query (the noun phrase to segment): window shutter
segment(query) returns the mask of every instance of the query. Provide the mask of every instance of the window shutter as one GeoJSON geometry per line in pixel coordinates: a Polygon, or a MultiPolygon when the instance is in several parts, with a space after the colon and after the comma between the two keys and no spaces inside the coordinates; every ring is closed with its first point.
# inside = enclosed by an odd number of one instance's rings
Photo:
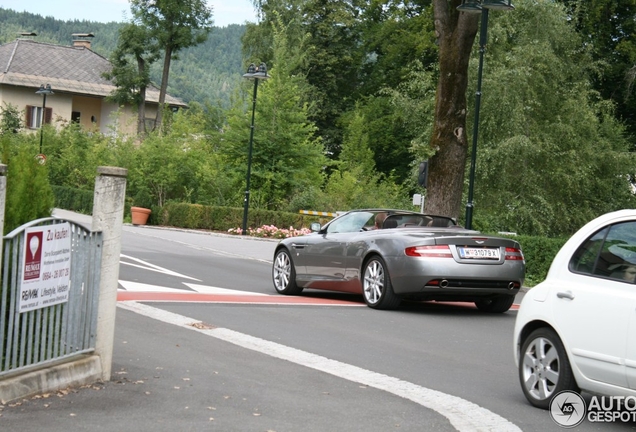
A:
{"type": "Polygon", "coordinates": [[[51,124],[52,114],[52,108],[47,107],[46,109],[45,107],[44,119],[44,123],[47,124],[51,124]]]}
{"type": "Polygon", "coordinates": [[[27,127],[28,128],[32,128],[32,107],[31,105],[27,105],[26,108],[26,116],[25,123],[27,127]]]}

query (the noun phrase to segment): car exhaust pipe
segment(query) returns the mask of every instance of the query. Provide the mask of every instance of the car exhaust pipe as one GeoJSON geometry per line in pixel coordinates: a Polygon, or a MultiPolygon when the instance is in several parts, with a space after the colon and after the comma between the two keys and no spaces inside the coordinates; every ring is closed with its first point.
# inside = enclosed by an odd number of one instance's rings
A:
{"type": "Polygon", "coordinates": [[[448,280],[445,279],[440,281],[439,286],[442,288],[446,288],[449,284],[448,280]]]}
{"type": "Polygon", "coordinates": [[[515,287],[516,286],[515,282],[510,282],[508,285],[508,289],[511,290],[513,290],[515,287]]]}

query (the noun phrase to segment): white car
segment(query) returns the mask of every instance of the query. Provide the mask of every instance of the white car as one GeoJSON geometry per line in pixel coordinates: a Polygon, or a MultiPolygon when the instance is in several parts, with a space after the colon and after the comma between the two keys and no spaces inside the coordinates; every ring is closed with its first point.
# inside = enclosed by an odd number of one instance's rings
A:
{"type": "Polygon", "coordinates": [[[547,409],[553,396],[564,390],[582,390],[595,394],[614,396],[636,396],[636,210],[622,210],[603,215],[588,223],[570,238],[555,256],[545,281],[532,288],[523,298],[516,319],[514,334],[514,356],[522,389],[527,399],[535,406],[547,409]]]}

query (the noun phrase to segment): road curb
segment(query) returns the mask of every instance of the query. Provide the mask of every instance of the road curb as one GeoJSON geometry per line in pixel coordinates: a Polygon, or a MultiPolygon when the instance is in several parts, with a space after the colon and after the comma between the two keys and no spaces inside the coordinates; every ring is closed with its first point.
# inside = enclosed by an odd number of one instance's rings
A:
{"type": "Polygon", "coordinates": [[[67,388],[91,384],[100,381],[102,377],[102,370],[100,358],[96,355],[87,355],[76,360],[36,370],[30,372],[0,380],[0,403],[4,404],[8,402],[42,393],[53,392],[67,388]]]}

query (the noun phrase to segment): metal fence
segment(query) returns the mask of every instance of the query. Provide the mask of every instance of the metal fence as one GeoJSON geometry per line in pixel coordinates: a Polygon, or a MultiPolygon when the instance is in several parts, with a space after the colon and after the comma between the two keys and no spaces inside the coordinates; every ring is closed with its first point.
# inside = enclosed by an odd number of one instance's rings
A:
{"type": "MultiPolygon", "coordinates": [[[[0,377],[68,360],[94,351],[97,321],[97,309],[99,294],[100,269],[102,249],[102,234],[75,222],[53,218],[43,218],[23,225],[4,237],[4,249],[2,259],[0,301],[0,377]],[[69,224],[70,248],[70,261],[65,269],[68,274],[68,283],[65,301],[49,306],[41,306],[36,309],[26,311],[20,309],[20,302],[27,297],[21,287],[27,272],[25,265],[25,248],[31,247],[27,244],[27,229],[50,226],[52,230],[60,224],[69,224]]],[[[37,291],[32,294],[38,297],[37,291]]]]}

